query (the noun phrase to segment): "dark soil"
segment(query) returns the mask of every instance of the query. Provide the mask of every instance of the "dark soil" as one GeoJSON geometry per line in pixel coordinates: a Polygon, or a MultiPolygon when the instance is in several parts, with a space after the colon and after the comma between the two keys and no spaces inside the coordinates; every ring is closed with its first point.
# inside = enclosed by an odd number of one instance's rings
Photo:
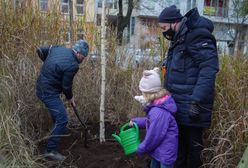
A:
{"type": "MultiPolygon", "coordinates": [[[[89,128],[88,135],[87,148],[85,148],[84,143],[84,137],[83,132],[84,132],[82,128],[73,128],[69,129],[69,136],[62,137],[59,147],[59,152],[60,152],[67,157],[65,161],[61,162],[48,161],[44,163],[49,167],[58,167],[93,168],[147,168],[148,163],[150,159],[146,156],[139,157],[135,154],[127,156],[124,153],[119,143],[112,138],[111,135],[120,129],[115,127],[108,124],[105,125],[106,142],[101,144],[100,144],[98,136],[99,125],[91,125],[89,128]]],[[[41,142],[39,148],[41,153],[45,151],[46,142],[41,142]]]]}

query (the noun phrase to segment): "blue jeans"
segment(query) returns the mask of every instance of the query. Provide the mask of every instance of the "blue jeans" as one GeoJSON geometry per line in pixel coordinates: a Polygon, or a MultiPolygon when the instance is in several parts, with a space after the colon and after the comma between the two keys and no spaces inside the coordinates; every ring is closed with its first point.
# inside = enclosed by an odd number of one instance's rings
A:
{"type": "Polygon", "coordinates": [[[167,165],[163,164],[158,161],[154,159],[151,160],[150,168],[173,168],[173,165],[167,165]]]}
{"type": "Polygon", "coordinates": [[[48,140],[47,149],[48,152],[53,150],[57,150],[58,144],[62,135],[64,134],[66,126],[68,122],[68,118],[66,110],[62,101],[59,96],[60,95],[42,95],[38,93],[37,94],[38,98],[43,102],[48,109],[53,120],[54,125],[52,130],[51,135],[48,140]]]}

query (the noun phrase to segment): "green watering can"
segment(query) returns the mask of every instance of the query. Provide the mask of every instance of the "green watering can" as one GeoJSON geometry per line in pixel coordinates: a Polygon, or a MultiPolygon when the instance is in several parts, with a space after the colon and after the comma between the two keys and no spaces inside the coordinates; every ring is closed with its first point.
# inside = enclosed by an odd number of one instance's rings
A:
{"type": "Polygon", "coordinates": [[[121,127],[119,136],[115,134],[112,134],[112,135],[121,145],[124,150],[125,155],[128,155],[136,152],[139,144],[140,144],[139,129],[136,123],[134,123],[134,127],[130,127],[128,122],[121,127]]]}

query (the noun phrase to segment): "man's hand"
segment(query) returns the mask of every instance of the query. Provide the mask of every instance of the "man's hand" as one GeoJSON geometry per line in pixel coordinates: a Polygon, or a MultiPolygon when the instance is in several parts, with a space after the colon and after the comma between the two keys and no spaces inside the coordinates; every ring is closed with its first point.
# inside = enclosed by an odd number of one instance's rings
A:
{"type": "Polygon", "coordinates": [[[72,107],[76,107],[75,101],[73,96],[69,101],[70,101],[70,103],[74,106],[72,107]]]}
{"type": "Polygon", "coordinates": [[[196,122],[200,120],[200,107],[196,102],[192,102],[191,105],[189,113],[189,118],[192,120],[190,121],[196,122]]]}

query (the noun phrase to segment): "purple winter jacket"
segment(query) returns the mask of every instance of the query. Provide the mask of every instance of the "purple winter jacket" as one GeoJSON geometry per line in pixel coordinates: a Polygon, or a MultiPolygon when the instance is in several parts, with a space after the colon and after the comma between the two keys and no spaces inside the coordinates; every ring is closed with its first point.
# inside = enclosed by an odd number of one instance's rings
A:
{"type": "Polygon", "coordinates": [[[174,164],[177,158],[178,142],[178,129],[176,121],[174,117],[177,110],[174,100],[171,96],[165,96],[156,100],[152,103],[144,108],[144,110],[146,113],[146,117],[140,118],[134,118],[130,120],[134,122],[141,128],[146,128],[146,134],[145,138],[138,147],[137,154],[140,155],[147,153],[149,155],[153,158],[159,161],[163,164],[174,164]]]}

